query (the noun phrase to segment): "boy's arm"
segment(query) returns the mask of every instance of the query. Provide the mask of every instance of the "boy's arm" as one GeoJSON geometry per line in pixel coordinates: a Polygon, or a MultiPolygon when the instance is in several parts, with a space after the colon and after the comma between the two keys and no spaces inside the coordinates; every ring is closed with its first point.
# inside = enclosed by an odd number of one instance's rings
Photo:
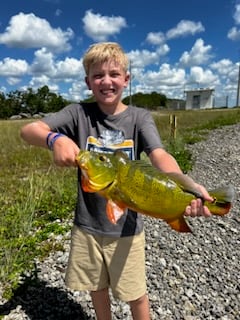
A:
{"type": "MultiPolygon", "coordinates": [[[[55,163],[59,166],[76,166],[76,157],[79,152],[79,147],[71,139],[66,136],[60,136],[54,141],[53,148],[53,158],[55,163]]],[[[48,148],[47,142],[47,138],[51,130],[47,124],[42,121],[38,121],[27,124],[23,127],[20,132],[21,137],[29,144],[41,147],[48,148]]],[[[50,139],[53,139],[54,135],[53,133],[50,137],[50,139]]]]}
{"type": "MultiPolygon", "coordinates": [[[[149,154],[149,157],[153,165],[154,166],[160,170],[167,173],[168,172],[173,172],[182,173],[182,172],[177,162],[174,157],[173,157],[167,152],[164,149],[158,148],[154,150],[149,154]]],[[[208,208],[202,204],[202,200],[200,199],[195,199],[197,200],[192,200],[190,204],[186,207],[185,214],[187,216],[191,216],[193,217],[202,215],[207,217],[211,215],[211,214],[208,208]]],[[[206,201],[211,201],[213,200],[210,196],[207,191],[203,186],[196,183],[196,187],[198,188],[200,192],[203,196],[206,201]]]]}
{"type": "Polygon", "coordinates": [[[173,157],[167,152],[164,149],[158,148],[156,149],[155,149],[149,154],[149,158],[150,158],[152,164],[161,171],[164,172],[173,172],[182,173],[182,172],[177,162],[174,157],[173,157]]]}
{"type": "Polygon", "coordinates": [[[46,143],[47,136],[48,134],[51,130],[47,124],[42,121],[38,121],[27,124],[21,128],[20,134],[23,140],[24,140],[29,144],[42,147],[48,148],[47,144],[46,143]]]}

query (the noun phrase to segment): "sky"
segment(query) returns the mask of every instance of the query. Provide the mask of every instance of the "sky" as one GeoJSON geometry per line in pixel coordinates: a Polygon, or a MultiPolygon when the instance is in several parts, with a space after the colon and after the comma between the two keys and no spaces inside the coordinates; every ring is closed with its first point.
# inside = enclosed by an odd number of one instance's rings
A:
{"type": "MultiPolygon", "coordinates": [[[[170,0],[166,1],[150,0],[127,1],[93,0],[36,0],[32,1],[14,0],[8,0],[5,5],[0,11],[0,91],[5,94],[17,90],[22,91],[31,88],[36,90],[46,84],[51,91],[61,95],[65,98],[77,102],[91,95],[85,83],[85,75],[82,65],[82,58],[88,47],[94,43],[102,41],[118,42],[127,54],[131,63],[131,93],[141,92],[148,93],[155,91],[164,94],[169,98],[184,99],[186,90],[205,88],[215,89],[215,106],[235,106],[236,102],[240,55],[240,0],[220,0],[216,1],[202,0],[170,0]]],[[[123,96],[130,95],[128,87],[123,96]]]]}

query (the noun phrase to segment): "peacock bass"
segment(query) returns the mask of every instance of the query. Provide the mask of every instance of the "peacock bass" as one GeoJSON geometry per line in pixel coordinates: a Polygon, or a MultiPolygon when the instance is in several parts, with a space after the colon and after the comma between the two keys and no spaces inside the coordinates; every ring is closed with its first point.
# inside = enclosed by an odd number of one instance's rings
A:
{"type": "MultiPolygon", "coordinates": [[[[81,186],[85,192],[97,192],[107,199],[106,212],[108,218],[112,223],[116,223],[124,213],[125,209],[129,208],[137,212],[153,217],[163,219],[175,230],[179,232],[191,232],[190,228],[184,218],[184,212],[187,205],[195,198],[203,198],[199,191],[195,189],[195,184],[191,178],[183,174],[173,173],[165,173],[161,172],[156,168],[142,160],[129,160],[126,154],[120,151],[110,154],[81,150],[76,158],[77,163],[81,170],[82,174],[81,186]]],[[[226,186],[208,192],[214,200],[212,203],[206,202],[205,204],[214,215],[224,215],[228,213],[231,207],[234,191],[232,186],[226,186]]]]}

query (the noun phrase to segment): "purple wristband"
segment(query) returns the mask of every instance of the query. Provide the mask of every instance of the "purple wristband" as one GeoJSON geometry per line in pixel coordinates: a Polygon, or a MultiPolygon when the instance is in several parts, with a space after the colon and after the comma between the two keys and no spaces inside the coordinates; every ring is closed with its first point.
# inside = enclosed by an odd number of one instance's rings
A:
{"type": "Polygon", "coordinates": [[[51,135],[55,133],[53,132],[49,132],[46,139],[46,144],[48,147],[49,148],[50,148],[49,144],[49,140],[51,135]]]}
{"type": "Polygon", "coordinates": [[[56,140],[61,137],[63,137],[66,135],[59,133],[55,134],[54,136],[49,142],[48,146],[51,151],[53,151],[53,146],[56,140]]]}

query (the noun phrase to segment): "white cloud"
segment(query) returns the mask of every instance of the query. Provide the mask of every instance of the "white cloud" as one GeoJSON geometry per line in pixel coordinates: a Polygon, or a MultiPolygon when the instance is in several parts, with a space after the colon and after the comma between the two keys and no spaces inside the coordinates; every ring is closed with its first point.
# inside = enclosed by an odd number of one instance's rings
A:
{"type": "Polygon", "coordinates": [[[0,61],[0,76],[11,77],[18,77],[22,76],[26,73],[28,69],[28,65],[26,61],[25,60],[17,59],[6,58],[2,61],[0,61]]]}
{"type": "Polygon", "coordinates": [[[168,97],[178,98],[182,98],[183,94],[186,76],[184,69],[171,67],[168,63],[163,63],[157,71],[150,70],[146,72],[143,70],[138,70],[137,77],[136,76],[137,81],[132,89],[134,93],[139,92],[147,93],[155,91],[164,94],[168,97]]]}
{"type": "Polygon", "coordinates": [[[181,20],[177,25],[176,27],[169,30],[166,34],[167,39],[171,39],[179,37],[183,37],[189,35],[194,35],[197,33],[205,31],[205,29],[202,24],[201,22],[196,22],[198,23],[188,20],[181,20]]]}
{"type": "Polygon", "coordinates": [[[234,19],[236,24],[240,24],[240,4],[236,4],[235,7],[235,12],[233,16],[234,19]]]}
{"type": "Polygon", "coordinates": [[[30,72],[34,75],[41,74],[46,74],[50,75],[54,73],[54,58],[53,54],[47,51],[46,48],[41,48],[43,49],[38,50],[34,53],[35,57],[33,62],[30,68],[30,72]]]}
{"type": "Polygon", "coordinates": [[[222,59],[221,61],[215,62],[210,65],[211,69],[212,69],[216,72],[221,75],[229,75],[229,74],[235,66],[229,59],[222,59]]]}
{"type": "Polygon", "coordinates": [[[88,90],[86,85],[85,82],[86,81],[75,81],[72,85],[70,89],[69,90],[69,94],[68,99],[69,97],[70,96],[73,101],[77,101],[78,102],[84,99],[93,93],[91,92],[93,91],[88,90]]]}
{"type": "Polygon", "coordinates": [[[32,65],[30,67],[30,72],[33,76],[37,77],[40,75],[44,75],[51,78],[53,82],[54,81],[59,81],[68,82],[80,77],[84,78],[85,75],[82,64],[82,61],[74,58],[67,57],[63,60],[56,60],[53,54],[49,52],[44,48],[41,49],[36,51],[35,54],[35,58],[32,65]]]}
{"type": "Polygon", "coordinates": [[[211,69],[213,69],[213,71],[221,77],[223,83],[232,84],[233,87],[236,91],[237,86],[237,82],[239,70],[239,66],[238,63],[234,63],[228,59],[223,59],[219,61],[210,65],[211,69]]]}
{"type": "Polygon", "coordinates": [[[0,89],[0,94],[3,94],[1,93],[6,94],[7,92],[7,88],[5,86],[1,86],[0,89]]]}
{"type": "MultiPolygon", "coordinates": [[[[228,31],[227,37],[231,40],[236,41],[240,40],[240,29],[239,29],[235,26],[228,31]]],[[[239,25],[240,23],[240,4],[236,4],[235,7],[235,11],[233,15],[234,20],[236,25],[239,25]]]]}
{"type": "Polygon", "coordinates": [[[184,69],[178,68],[171,68],[170,64],[165,63],[163,64],[162,64],[157,72],[153,71],[148,71],[146,74],[146,80],[149,84],[150,82],[153,84],[160,85],[175,86],[179,86],[180,83],[184,83],[185,76],[185,72],[184,69]]]}
{"type": "Polygon", "coordinates": [[[74,58],[70,58],[68,56],[65,60],[57,62],[56,65],[56,77],[58,78],[65,79],[69,78],[72,79],[76,78],[80,78],[80,76],[83,80],[85,76],[85,73],[82,65],[82,61],[74,58]]]}
{"type": "Polygon", "coordinates": [[[71,28],[68,28],[67,31],[63,31],[59,28],[52,28],[48,21],[44,19],[39,18],[32,13],[28,14],[20,13],[14,16],[10,19],[9,26],[7,27],[5,32],[0,34],[0,43],[4,44],[9,47],[28,48],[38,48],[45,47],[51,50],[60,52],[69,50],[71,48],[68,42],[73,36],[74,34],[71,28]]]}
{"type": "Polygon", "coordinates": [[[120,16],[116,17],[103,16],[99,14],[94,14],[91,10],[87,10],[89,11],[86,11],[85,15],[82,20],[84,24],[84,30],[88,36],[94,40],[95,41],[107,41],[107,40],[110,36],[114,36],[116,34],[120,33],[121,29],[128,26],[124,18],[120,16]]]}
{"type": "Polygon", "coordinates": [[[157,52],[152,52],[148,50],[134,50],[136,51],[131,51],[127,54],[129,59],[132,63],[132,67],[137,68],[143,68],[148,65],[158,63],[159,59],[159,56],[157,52]]]}
{"type": "Polygon", "coordinates": [[[79,101],[82,99],[86,98],[85,92],[87,88],[84,79],[85,75],[82,64],[82,61],[72,58],[67,57],[63,60],[59,61],[54,60],[54,56],[43,50],[39,50],[35,55],[37,60],[34,63],[34,68],[32,68],[33,73],[33,77],[30,83],[31,87],[37,88],[44,85],[48,85],[51,91],[57,92],[58,88],[58,83],[70,83],[71,87],[68,91],[62,90],[61,94],[64,98],[73,100],[74,101],[79,101]],[[45,64],[46,68],[42,69],[42,73],[35,72],[36,70],[40,71],[41,67],[45,64]],[[35,66],[39,66],[38,70],[35,66]]]}
{"type": "Polygon", "coordinates": [[[50,88],[56,88],[56,85],[52,83],[51,79],[48,76],[44,75],[39,75],[41,76],[33,76],[30,81],[29,83],[29,87],[34,88],[32,89],[37,89],[41,87],[46,85],[50,88]]]}
{"type": "Polygon", "coordinates": [[[182,66],[189,67],[194,65],[198,65],[207,63],[211,57],[210,50],[211,52],[212,46],[210,45],[204,45],[204,41],[201,39],[197,39],[190,52],[185,51],[182,55],[179,61],[180,65],[182,66]]]}
{"type": "Polygon", "coordinates": [[[228,38],[234,41],[236,41],[240,40],[240,30],[235,27],[232,27],[229,31],[227,35],[228,38]]]}
{"type": "Polygon", "coordinates": [[[169,54],[170,49],[168,45],[166,44],[159,46],[156,51],[159,56],[165,56],[168,52],[169,54]]]}
{"type": "Polygon", "coordinates": [[[165,37],[163,33],[161,32],[151,32],[147,34],[146,41],[151,44],[154,45],[160,45],[164,43],[165,39],[165,37]]]}
{"type": "Polygon", "coordinates": [[[10,85],[15,85],[21,82],[21,79],[16,77],[8,77],[7,79],[7,83],[10,85]]]}
{"type": "Polygon", "coordinates": [[[201,67],[197,66],[195,66],[190,69],[190,73],[188,81],[188,83],[195,83],[203,87],[211,87],[216,85],[219,84],[219,80],[217,75],[213,74],[214,73],[210,70],[209,69],[205,70],[201,67]]]}

